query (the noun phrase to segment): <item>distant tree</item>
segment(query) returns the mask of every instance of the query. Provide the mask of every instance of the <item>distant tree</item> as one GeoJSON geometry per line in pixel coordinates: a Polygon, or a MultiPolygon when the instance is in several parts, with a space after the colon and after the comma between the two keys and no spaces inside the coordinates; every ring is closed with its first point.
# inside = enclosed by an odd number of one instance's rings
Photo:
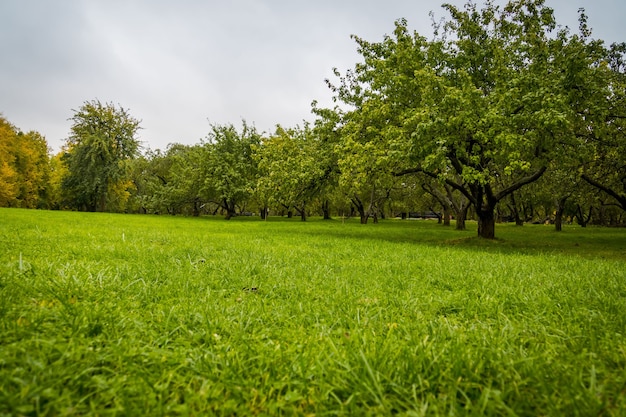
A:
{"type": "Polygon", "coordinates": [[[4,118],[0,116],[0,206],[8,207],[16,204],[18,192],[19,194],[18,175],[14,168],[15,158],[13,154],[12,149],[16,134],[15,128],[4,118]]]}
{"type": "Polygon", "coordinates": [[[33,131],[26,133],[21,132],[0,115],[0,205],[4,206],[28,208],[48,208],[48,202],[50,167],[47,142],[41,134],[33,131]]]}
{"type": "Polygon", "coordinates": [[[169,170],[168,183],[164,184],[166,191],[166,200],[178,207],[183,207],[194,216],[200,216],[201,208],[214,196],[207,193],[206,181],[207,173],[206,163],[208,156],[208,150],[203,146],[199,144],[190,146],[186,146],[178,144],[169,147],[165,158],[168,158],[169,170]]]}
{"type": "Polygon", "coordinates": [[[278,125],[275,134],[263,140],[261,144],[255,147],[254,157],[257,162],[259,170],[258,190],[268,197],[269,202],[281,205],[288,210],[295,208],[299,213],[302,220],[306,220],[307,206],[319,195],[324,183],[324,178],[327,174],[323,156],[320,147],[321,143],[313,135],[313,130],[306,124],[303,128],[284,129],[278,125]]]}
{"type": "Polygon", "coordinates": [[[225,213],[225,218],[229,219],[237,214],[237,207],[241,211],[247,202],[252,198],[257,181],[257,164],[253,157],[253,148],[261,142],[261,137],[254,127],[244,123],[240,132],[232,125],[213,125],[204,143],[207,152],[204,164],[205,179],[203,187],[206,194],[212,196],[225,213]]]}
{"type": "Polygon", "coordinates": [[[39,133],[34,131],[26,133],[18,132],[15,147],[15,158],[16,168],[20,190],[18,197],[21,207],[28,208],[48,208],[48,201],[50,174],[50,162],[48,145],[45,138],[39,133]]]}
{"type": "Polygon", "coordinates": [[[78,209],[92,211],[106,211],[109,203],[119,200],[119,193],[124,192],[128,179],[127,161],[138,156],[140,144],[136,137],[141,122],[131,116],[128,110],[109,103],[104,104],[97,100],[85,102],[73,115],[70,135],[66,142],[64,160],[68,173],[63,182],[63,187],[70,197],[69,205],[78,209]]]}

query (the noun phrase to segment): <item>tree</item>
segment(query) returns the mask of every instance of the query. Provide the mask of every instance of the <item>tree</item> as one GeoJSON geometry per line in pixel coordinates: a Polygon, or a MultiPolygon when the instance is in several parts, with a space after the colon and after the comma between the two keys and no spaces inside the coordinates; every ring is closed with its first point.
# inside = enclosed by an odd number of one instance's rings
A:
{"type": "Polygon", "coordinates": [[[225,216],[227,220],[237,214],[237,207],[252,197],[257,180],[257,165],[253,157],[253,148],[261,142],[261,137],[253,126],[249,126],[244,122],[240,132],[232,125],[213,125],[204,145],[208,151],[205,163],[205,169],[206,175],[204,185],[207,194],[212,196],[225,212],[225,216]]]}
{"type": "Polygon", "coordinates": [[[462,9],[444,4],[451,18],[434,26],[434,38],[430,40],[408,30],[406,20],[398,21],[393,35],[378,43],[371,43],[355,36],[363,61],[342,83],[337,97],[362,109],[368,101],[378,103],[375,107],[386,113],[384,120],[388,128],[384,132],[389,152],[405,166],[398,174],[419,172],[442,181],[465,196],[474,207],[479,219],[478,235],[485,238],[495,238],[495,210],[498,203],[516,191],[540,178],[555,155],[554,143],[568,144],[568,152],[574,149],[574,126],[581,118],[571,106],[572,91],[598,82],[602,75],[593,69],[594,57],[586,54],[589,41],[585,36],[571,36],[567,29],[558,30],[552,9],[544,6],[543,0],[515,0],[501,8],[488,1],[481,10],[471,1],[462,9]]]}
{"type": "Polygon", "coordinates": [[[585,163],[583,168],[582,179],[614,200],[614,205],[619,206],[622,210],[626,210],[626,63],[624,57],[626,51],[626,43],[611,45],[605,52],[605,59],[599,62],[598,71],[602,72],[606,83],[593,94],[585,95],[586,110],[585,115],[588,122],[580,133],[591,147],[592,151],[585,163]]]}
{"type": "Polygon", "coordinates": [[[34,131],[24,133],[12,125],[0,115],[0,205],[12,207],[33,208],[48,207],[48,200],[50,173],[50,165],[47,142],[42,135],[34,131]]]}
{"type": "Polygon", "coordinates": [[[106,211],[108,202],[115,200],[115,191],[120,191],[120,185],[127,181],[127,161],[137,156],[140,145],[136,135],[140,127],[140,121],[132,117],[128,110],[110,103],[104,104],[97,100],[84,103],[73,115],[70,135],[66,142],[64,159],[68,172],[62,185],[71,197],[70,205],[75,208],[91,211],[106,211]]]}
{"type": "Polygon", "coordinates": [[[16,135],[15,128],[4,118],[0,116],[0,206],[9,207],[15,204],[19,190],[17,179],[17,174],[14,167],[15,159],[12,150],[12,145],[16,135]]]}
{"type": "Polygon", "coordinates": [[[58,210],[65,208],[64,202],[67,200],[64,196],[64,190],[62,186],[63,180],[69,174],[63,160],[64,156],[64,152],[60,152],[50,157],[50,176],[48,198],[48,208],[58,210]]]}
{"type": "Polygon", "coordinates": [[[263,141],[260,145],[255,147],[254,157],[257,162],[259,170],[258,191],[267,197],[270,202],[281,205],[287,209],[295,208],[300,214],[302,221],[306,220],[307,205],[319,194],[325,183],[325,177],[329,174],[320,147],[320,141],[315,138],[313,130],[306,124],[303,128],[285,129],[278,126],[274,135],[263,141]]]}

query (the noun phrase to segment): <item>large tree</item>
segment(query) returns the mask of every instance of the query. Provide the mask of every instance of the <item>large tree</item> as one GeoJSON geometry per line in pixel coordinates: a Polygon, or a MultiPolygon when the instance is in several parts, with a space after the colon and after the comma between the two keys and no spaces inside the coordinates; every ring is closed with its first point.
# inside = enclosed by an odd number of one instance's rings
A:
{"type": "Polygon", "coordinates": [[[68,172],[62,184],[69,197],[68,204],[74,208],[91,211],[107,211],[107,204],[120,185],[128,181],[126,161],[138,155],[140,144],[136,136],[140,126],[140,121],[132,117],[127,109],[117,107],[111,103],[102,103],[96,99],[84,103],[78,110],[74,111],[70,135],[66,142],[64,159],[68,172]]]}
{"type": "Polygon", "coordinates": [[[388,36],[381,42],[371,43],[355,36],[363,61],[345,76],[337,90],[339,99],[355,107],[366,132],[368,128],[369,103],[379,110],[373,139],[387,147],[389,156],[397,160],[388,164],[392,167],[405,166],[396,173],[419,172],[443,182],[464,195],[473,205],[479,218],[478,236],[489,238],[495,237],[495,210],[498,203],[522,187],[539,179],[545,172],[557,149],[572,151],[576,137],[574,131],[582,117],[572,106],[573,91],[596,87],[602,75],[594,66],[598,58],[590,53],[588,34],[572,35],[567,28],[558,28],[552,9],[545,6],[543,0],[515,0],[501,7],[487,1],[482,9],[470,1],[462,9],[448,4],[443,6],[451,17],[434,25],[434,35],[430,40],[408,30],[406,20],[397,21],[393,36],[388,36]]]}

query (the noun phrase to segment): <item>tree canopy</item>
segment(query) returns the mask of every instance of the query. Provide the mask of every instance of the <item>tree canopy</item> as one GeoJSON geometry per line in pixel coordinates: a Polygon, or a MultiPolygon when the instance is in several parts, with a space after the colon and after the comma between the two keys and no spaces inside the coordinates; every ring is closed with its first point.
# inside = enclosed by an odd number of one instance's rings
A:
{"type": "Polygon", "coordinates": [[[590,40],[584,13],[580,15],[581,33],[573,36],[568,29],[557,27],[553,11],[540,0],[518,0],[501,7],[489,2],[481,9],[474,3],[467,3],[464,8],[444,5],[450,17],[434,25],[432,39],[409,31],[406,20],[397,20],[394,34],[375,44],[355,36],[363,61],[343,77],[334,89],[338,99],[355,109],[347,113],[347,123],[359,126],[356,135],[363,145],[353,147],[352,159],[376,156],[376,165],[383,165],[398,174],[419,173],[432,177],[461,193],[473,204],[479,219],[479,236],[494,238],[494,212],[499,202],[520,188],[537,180],[545,173],[551,160],[563,152],[577,152],[580,144],[575,131],[590,118],[581,111],[592,102],[579,92],[592,90],[595,97],[607,96],[606,68],[599,63],[607,56],[601,42],[590,40]]]}
{"type": "Polygon", "coordinates": [[[74,113],[70,135],[67,139],[64,158],[69,174],[64,178],[63,185],[67,192],[69,205],[76,208],[92,211],[106,211],[108,203],[113,200],[120,185],[127,181],[127,167],[125,163],[138,155],[140,143],[136,137],[141,122],[131,116],[128,110],[110,103],[104,104],[97,100],[86,102],[74,113]]]}

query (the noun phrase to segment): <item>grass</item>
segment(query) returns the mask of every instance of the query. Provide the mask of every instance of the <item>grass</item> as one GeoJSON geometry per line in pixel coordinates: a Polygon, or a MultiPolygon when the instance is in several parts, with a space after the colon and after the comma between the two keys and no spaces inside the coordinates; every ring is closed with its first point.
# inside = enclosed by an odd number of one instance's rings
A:
{"type": "Polygon", "coordinates": [[[475,229],[462,233],[427,221],[389,221],[363,226],[353,221],[301,221],[272,218],[266,222],[250,218],[182,218],[1,209],[0,218],[0,415],[471,415],[626,415],[626,229],[566,227],[560,234],[545,226],[497,226],[495,242],[474,238],[475,229]]]}

